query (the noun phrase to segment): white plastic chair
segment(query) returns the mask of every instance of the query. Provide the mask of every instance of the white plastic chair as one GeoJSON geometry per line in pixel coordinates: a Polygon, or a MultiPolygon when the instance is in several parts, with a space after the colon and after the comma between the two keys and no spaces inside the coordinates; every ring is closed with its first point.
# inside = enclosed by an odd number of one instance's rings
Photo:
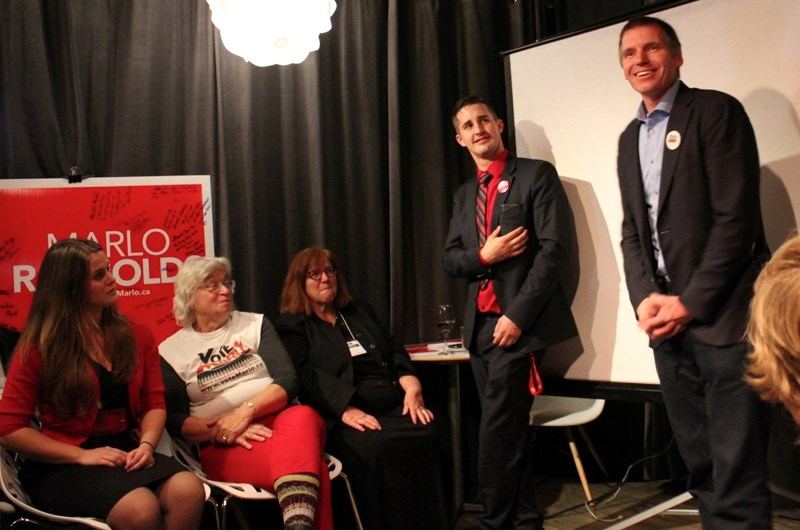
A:
{"type": "Polygon", "coordinates": [[[100,530],[110,530],[109,526],[102,520],[88,517],[78,517],[62,516],[43,511],[34,507],[30,498],[21,486],[18,475],[21,461],[14,452],[6,448],[0,447],[0,488],[5,495],[21,512],[18,518],[11,523],[9,527],[13,529],[16,525],[25,523],[43,527],[48,526],[41,521],[45,521],[66,524],[77,524],[100,530]]]}
{"type": "MultiPolygon", "coordinates": [[[[38,519],[64,524],[69,523],[82,525],[92,528],[110,530],[110,528],[106,523],[99,519],[87,517],[80,517],[62,516],[43,511],[34,507],[30,498],[22,487],[18,475],[22,459],[11,450],[0,447],[0,491],[23,513],[9,525],[9,529],[13,528],[18,524],[28,523],[33,525],[45,527],[38,519]],[[32,519],[24,514],[28,513],[37,519],[32,519]]],[[[206,500],[212,500],[210,487],[204,483],[206,500]]],[[[1,505],[0,513],[7,513],[1,505]]]]}
{"type": "Polygon", "coordinates": [[[606,469],[583,427],[583,425],[594,420],[601,414],[606,400],[555,396],[540,395],[535,398],[530,413],[530,425],[536,427],[564,427],[568,441],[569,446],[587,502],[592,502],[592,496],[576,443],[571,430],[573,426],[577,428],[603,474],[608,478],[606,469]]]}
{"type": "MultiPolygon", "coordinates": [[[[176,440],[170,437],[169,442],[173,455],[180,463],[193,472],[207,485],[223,493],[223,497],[216,514],[217,529],[227,530],[227,506],[231,498],[250,500],[277,500],[274,494],[258,486],[247,483],[217,481],[209,479],[203,470],[202,466],[192,450],[185,442],[176,440]]],[[[355,520],[359,530],[363,529],[356,503],[348,477],[343,473],[341,461],[326,453],[324,457],[328,463],[329,475],[332,480],[337,477],[341,477],[345,483],[353,511],[355,520]]],[[[168,436],[165,432],[164,437],[168,436]]]]}

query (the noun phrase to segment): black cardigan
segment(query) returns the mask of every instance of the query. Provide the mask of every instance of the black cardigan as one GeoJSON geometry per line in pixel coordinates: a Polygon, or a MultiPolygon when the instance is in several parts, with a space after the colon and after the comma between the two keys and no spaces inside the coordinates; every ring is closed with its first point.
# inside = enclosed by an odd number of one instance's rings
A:
{"type": "MultiPolygon", "coordinates": [[[[332,325],[313,315],[283,313],[276,319],[275,326],[295,366],[300,383],[300,401],[313,407],[324,417],[330,428],[334,422],[339,422],[356,391],[352,358],[345,338],[338,325],[332,325]]],[[[404,375],[416,375],[410,357],[401,344],[397,343],[380,323],[372,308],[364,302],[354,301],[339,310],[368,354],[374,356],[388,379],[399,386],[398,378],[404,375]],[[366,330],[363,335],[357,329],[366,330]]]]}

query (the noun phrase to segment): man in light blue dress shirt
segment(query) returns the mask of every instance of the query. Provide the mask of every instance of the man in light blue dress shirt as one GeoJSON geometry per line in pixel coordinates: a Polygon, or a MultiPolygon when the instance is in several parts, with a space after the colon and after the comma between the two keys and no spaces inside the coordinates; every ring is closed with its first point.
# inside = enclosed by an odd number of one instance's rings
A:
{"type": "Polygon", "coordinates": [[[753,281],[769,255],[762,225],[759,194],[760,168],[754,132],[742,105],[734,98],[721,92],[689,88],[678,79],[683,60],[680,42],[673,28],[657,18],[643,17],[629,21],[620,33],[619,57],[626,80],[643,98],[636,117],[619,138],[618,175],[623,206],[622,247],[627,288],[640,328],[649,336],[664,400],[679,450],[689,470],[688,490],[697,498],[703,529],[767,529],[771,527],[770,497],[766,484],[768,409],[742,381],[747,346],[743,341],[753,281]]]}

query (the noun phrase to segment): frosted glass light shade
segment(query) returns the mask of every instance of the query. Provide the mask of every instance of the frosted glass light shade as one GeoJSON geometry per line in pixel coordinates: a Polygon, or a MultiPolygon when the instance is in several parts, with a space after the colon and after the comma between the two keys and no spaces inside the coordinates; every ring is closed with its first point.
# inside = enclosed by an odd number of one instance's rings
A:
{"type": "Polygon", "coordinates": [[[311,52],[319,49],[319,34],[329,31],[332,27],[330,19],[336,8],[336,2],[332,0],[207,0],[211,10],[213,23],[220,31],[222,43],[228,51],[240,56],[246,61],[256,66],[281,65],[301,63],[311,52]]]}

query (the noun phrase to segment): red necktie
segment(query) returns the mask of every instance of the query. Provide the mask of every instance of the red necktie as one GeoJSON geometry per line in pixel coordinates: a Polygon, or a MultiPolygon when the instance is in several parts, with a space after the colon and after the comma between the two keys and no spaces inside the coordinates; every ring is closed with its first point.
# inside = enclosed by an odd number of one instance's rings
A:
{"type": "Polygon", "coordinates": [[[480,175],[476,198],[476,221],[479,243],[480,247],[484,246],[487,236],[486,211],[486,204],[488,189],[488,183],[491,178],[491,174],[487,172],[480,175]]]}

